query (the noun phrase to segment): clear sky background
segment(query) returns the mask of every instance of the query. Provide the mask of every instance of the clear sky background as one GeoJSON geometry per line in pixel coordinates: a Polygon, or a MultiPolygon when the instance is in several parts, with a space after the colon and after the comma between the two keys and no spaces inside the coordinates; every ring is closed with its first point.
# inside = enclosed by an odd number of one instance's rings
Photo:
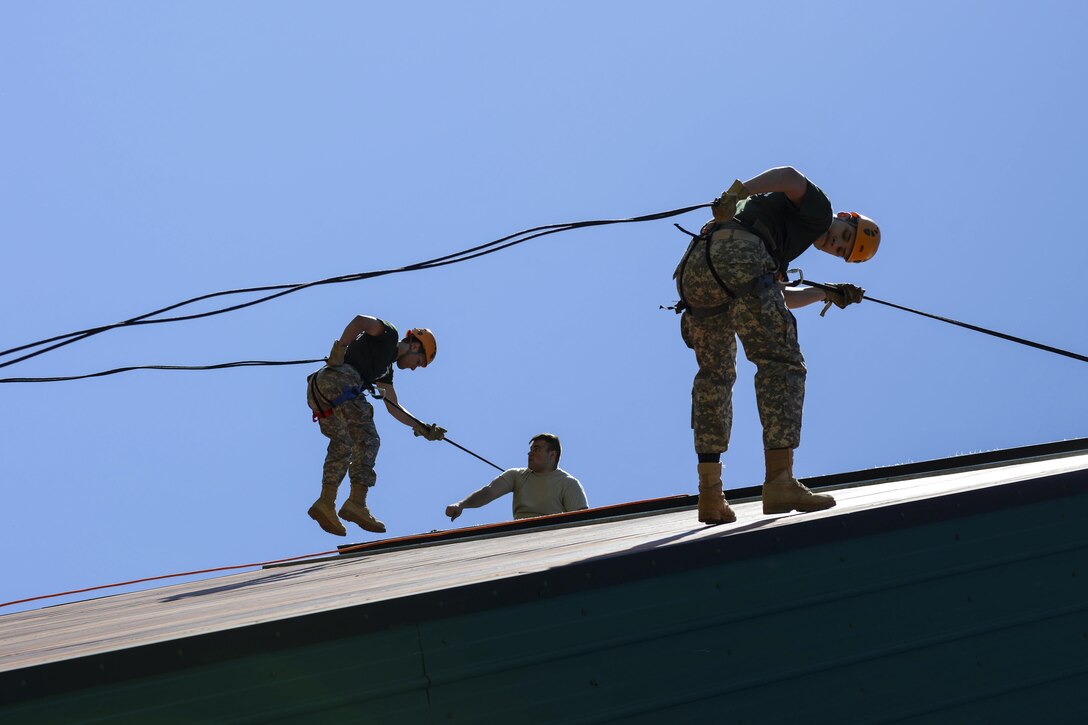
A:
{"type": "MultiPolygon", "coordinates": [[[[1088,354],[1080,276],[1088,267],[1083,229],[1088,5],[1074,1],[1025,4],[978,2],[559,2],[546,3],[0,2],[0,349],[141,314],[199,294],[397,267],[460,250],[536,225],[647,214],[710,201],[736,178],[791,164],[825,190],[836,209],[858,210],[879,221],[884,243],[872,263],[848,266],[813,249],[795,262],[814,281],[852,281],[875,297],[1088,354]]],[[[524,466],[529,437],[550,430],[564,441],[561,467],[581,479],[593,506],[696,492],[689,414],[694,358],[679,337],[671,274],[687,243],[671,222],[695,229],[707,216],[698,211],[674,220],[559,233],[465,264],[304,291],[239,312],[198,321],[115,330],[0,370],[0,377],[69,376],[127,365],[322,358],[351,317],[360,313],[435,331],[440,351],[429,369],[395,374],[400,400],[413,414],[448,428],[450,438],[505,467],[524,466]]],[[[0,385],[0,540],[5,560],[0,602],[161,574],[282,558],[378,538],[351,525],[347,540],[324,534],[305,512],[319,490],[325,443],[305,404],[305,377],[318,365],[205,372],[138,372],[77,382],[0,385]]],[[[798,476],[836,473],[1085,436],[1088,366],[868,302],[819,317],[819,304],[796,311],[809,374],[798,476]]],[[[370,506],[394,536],[452,528],[443,508],[491,480],[497,471],[447,444],[423,441],[378,408],[382,444],[370,506]]],[[[724,459],[727,489],[761,484],[764,459],[749,362],[740,357],[733,442],[724,459]]],[[[510,519],[508,497],[458,518],[458,527],[510,519]]]]}

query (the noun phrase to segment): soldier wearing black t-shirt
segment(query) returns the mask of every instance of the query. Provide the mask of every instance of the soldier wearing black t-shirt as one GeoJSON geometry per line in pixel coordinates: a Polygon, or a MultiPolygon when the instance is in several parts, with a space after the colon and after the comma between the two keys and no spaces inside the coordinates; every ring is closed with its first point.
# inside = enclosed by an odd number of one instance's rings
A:
{"type": "Polygon", "coordinates": [[[375,463],[380,441],[374,422],[374,409],[361,393],[373,386],[381,391],[388,411],[393,417],[412,428],[415,434],[431,440],[442,440],[446,431],[435,424],[421,425],[399,406],[393,382],[393,368],[414,370],[418,367],[426,367],[436,356],[436,343],[433,334],[425,328],[411,328],[401,340],[394,326],[378,318],[360,315],[353,319],[334,343],[325,367],[308,378],[307,402],[329,443],[323,469],[321,494],[307,512],[326,532],[341,536],[347,535],[337,516],[335,505],[338,488],[345,475],[349,476],[351,493],[339,511],[339,517],[357,524],[365,530],[380,533],[386,530],[384,524],[372,515],[366,504],[367,490],[376,483],[375,463]]]}
{"type": "Polygon", "coordinates": [[[741,338],[747,358],[756,365],[756,397],[763,429],[767,474],[763,489],[763,512],[814,511],[834,506],[832,496],[814,494],[792,477],[793,450],[799,445],[806,369],[797,339],[796,323],[790,309],[821,301],[842,307],[861,300],[865,291],[851,285],[831,285],[829,289],[783,287],[787,265],[811,246],[854,263],[871,259],[880,242],[880,230],[872,220],[851,211],[834,214],[825,193],[790,166],[768,170],[745,182],[737,181],[714,203],[714,217],[691,242],[675,273],[682,308],[681,331],[686,344],[694,350],[699,368],[692,388],[692,418],[699,473],[699,521],[712,525],[736,520],[722,493],[720,455],[727,450],[732,419],[731,390],[736,378],[736,337],[741,338]]]}

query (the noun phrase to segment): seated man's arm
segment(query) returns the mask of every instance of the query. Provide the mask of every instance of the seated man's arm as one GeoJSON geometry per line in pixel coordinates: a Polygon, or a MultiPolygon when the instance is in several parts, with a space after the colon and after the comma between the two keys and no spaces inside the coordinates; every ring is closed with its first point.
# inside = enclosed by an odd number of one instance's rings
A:
{"type": "Polygon", "coordinates": [[[479,508],[491,502],[504,495],[513,491],[513,477],[505,475],[509,472],[505,472],[490,483],[474,492],[460,501],[448,506],[445,511],[445,515],[450,517],[451,521],[460,516],[464,508],[479,508]]]}
{"type": "Polygon", "coordinates": [[[581,510],[589,508],[587,498],[584,490],[579,481],[575,478],[571,477],[564,488],[563,495],[563,507],[565,512],[581,510]]]}

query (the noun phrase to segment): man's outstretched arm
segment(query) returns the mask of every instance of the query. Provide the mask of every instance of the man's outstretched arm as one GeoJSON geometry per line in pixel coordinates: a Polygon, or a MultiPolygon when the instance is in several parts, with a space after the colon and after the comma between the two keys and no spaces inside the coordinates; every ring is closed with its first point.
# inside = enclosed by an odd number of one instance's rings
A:
{"type": "Polygon", "coordinates": [[[513,491],[513,481],[507,478],[505,472],[490,483],[474,492],[460,501],[446,507],[445,514],[453,520],[460,516],[464,508],[479,508],[491,502],[504,495],[513,491]]]}

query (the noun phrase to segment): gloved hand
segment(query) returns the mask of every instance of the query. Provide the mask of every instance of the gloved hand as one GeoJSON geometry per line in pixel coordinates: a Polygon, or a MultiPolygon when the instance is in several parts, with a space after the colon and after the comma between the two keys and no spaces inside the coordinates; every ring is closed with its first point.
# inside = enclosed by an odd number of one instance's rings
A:
{"type": "Polygon", "coordinates": [[[452,521],[459,517],[463,511],[463,507],[459,504],[452,504],[447,506],[445,510],[445,515],[449,517],[452,521]]]}
{"type": "Polygon", "coordinates": [[[347,350],[347,346],[341,344],[339,340],[335,340],[333,344],[330,352],[326,360],[327,365],[330,367],[336,367],[344,364],[345,356],[347,350]]]}
{"type": "Polygon", "coordinates": [[[446,429],[440,427],[436,424],[413,425],[413,431],[415,436],[423,437],[431,441],[439,441],[443,439],[446,432],[446,429]]]}
{"type": "Polygon", "coordinates": [[[718,199],[714,201],[711,208],[715,221],[720,223],[727,222],[733,219],[736,212],[736,208],[739,201],[746,199],[750,194],[748,190],[738,178],[718,199]]]}
{"type": "Polygon", "coordinates": [[[823,316],[832,304],[840,308],[844,308],[850,304],[859,303],[864,298],[865,290],[857,286],[843,283],[826,285],[825,294],[826,303],[819,316],[823,316]]]}

